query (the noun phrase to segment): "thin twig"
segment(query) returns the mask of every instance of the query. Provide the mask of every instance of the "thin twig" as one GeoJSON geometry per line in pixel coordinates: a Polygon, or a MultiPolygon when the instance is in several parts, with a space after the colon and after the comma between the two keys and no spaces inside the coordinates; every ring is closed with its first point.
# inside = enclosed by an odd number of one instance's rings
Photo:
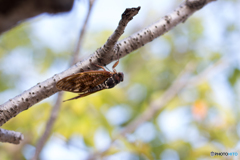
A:
{"type": "Polygon", "coordinates": [[[80,54],[80,52],[79,54],[82,44],[82,42],[84,38],[86,27],[90,18],[91,13],[93,5],[95,2],[95,0],[89,0],[88,10],[87,15],[84,22],[83,26],[81,30],[77,44],[76,49],[72,57],[71,64],[72,65],[78,62],[79,60],[79,58],[78,58],[80,54]]]}
{"type": "Polygon", "coordinates": [[[207,68],[197,75],[191,78],[186,78],[186,75],[193,71],[194,67],[192,67],[192,64],[187,66],[186,68],[173,83],[161,97],[151,102],[150,107],[146,110],[138,117],[126,126],[120,133],[121,136],[125,136],[127,134],[132,132],[143,123],[149,120],[161,109],[171,100],[184,88],[188,86],[194,86],[198,84],[208,77],[207,76],[211,73],[211,75],[215,74],[217,73],[212,71],[215,71],[217,67],[218,68],[225,66],[228,62],[228,60],[226,59],[220,59],[215,63],[207,68]]]}
{"type": "MultiPolygon", "coordinates": [[[[47,140],[50,135],[55,121],[59,113],[60,108],[62,103],[63,93],[64,92],[59,92],[56,102],[52,110],[50,117],[48,121],[44,132],[42,136],[39,140],[36,146],[35,154],[32,160],[37,160],[42,149],[47,140]]],[[[77,49],[76,50],[73,54],[73,58],[71,62],[71,66],[72,65],[77,62],[76,61],[79,54],[80,47],[81,47],[85,32],[88,21],[92,10],[92,6],[93,6],[95,0],[89,0],[89,7],[87,15],[83,26],[81,30],[81,31],[77,45],[77,49]]]]}
{"type": "Polygon", "coordinates": [[[181,91],[188,83],[188,79],[190,74],[195,68],[193,63],[189,63],[186,67],[179,75],[177,78],[172,84],[164,93],[162,96],[150,103],[150,107],[146,110],[138,117],[125,127],[120,133],[120,135],[125,136],[125,134],[133,132],[135,129],[143,123],[149,120],[161,109],[181,91]]]}
{"type": "Polygon", "coordinates": [[[228,65],[225,64],[229,64],[229,60],[224,58],[218,61],[212,65],[211,65],[197,75],[190,78],[189,77],[190,74],[195,68],[193,63],[189,63],[186,67],[179,75],[169,88],[166,90],[162,96],[150,103],[149,107],[140,115],[136,118],[123,129],[122,129],[120,133],[113,138],[107,149],[103,152],[96,152],[89,156],[87,160],[94,160],[98,158],[96,157],[101,157],[105,155],[109,151],[110,147],[114,145],[115,140],[119,139],[121,137],[125,137],[126,135],[131,133],[137,129],[140,125],[154,117],[157,113],[167,105],[181,90],[185,88],[185,87],[198,85],[201,82],[208,77],[208,76],[211,72],[211,76],[215,74],[216,74],[215,70],[221,67],[222,69],[228,65]]]}
{"type": "Polygon", "coordinates": [[[136,128],[146,121],[152,118],[156,112],[162,108],[164,106],[172,99],[176,96],[175,95],[188,83],[184,83],[186,82],[189,75],[194,69],[195,68],[193,63],[188,63],[185,68],[178,76],[171,86],[169,87],[167,91],[165,91],[163,95],[159,98],[152,102],[148,108],[140,115],[125,127],[118,135],[113,138],[107,149],[103,152],[97,152],[89,156],[87,160],[93,160],[97,159],[97,157],[105,155],[108,151],[109,148],[114,144],[115,140],[122,136],[124,136],[128,133],[129,133],[133,132],[136,128]]]}
{"type": "Polygon", "coordinates": [[[58,95],[56,102],[52,109],[50,117],[48,121],[44,132],[42,136],[39,140],[36,146],[36,148],[34,156],[32,159],[33,160],[37,160],[38,157],[42,149],[48,138],[49,137],[52,130],[53,125],[58,115],[60,108],[62,102],[63,92],[59,92],[58,95]]]}

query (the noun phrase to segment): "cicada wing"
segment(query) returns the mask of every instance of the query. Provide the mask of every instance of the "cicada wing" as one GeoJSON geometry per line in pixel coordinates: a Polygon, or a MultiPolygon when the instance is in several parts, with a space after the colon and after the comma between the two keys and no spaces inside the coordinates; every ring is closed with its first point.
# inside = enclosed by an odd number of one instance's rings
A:
{"type": "MultiPolygon", "coordinates": [[[[79,94],[78,96],[65,100],[63,102],[70,101],[70,100],[78,99],[84,97],[97,92],[101,90],[95,91],[94,92],[88,92],[88,93],[79,94]]],[[[101,89],[102,90],[102,89],[101,89]]]]}
{"type": "Polygon", "coordinates": [[[72,92],[77,93],[84,93],[90,89],[104,82],[107,78],[111,77],[112,72],[102,71],[85,71],[87,72],[83,72],[66,77],[61,80],[57,82],[56,87],[60,90],[72,92]]]}

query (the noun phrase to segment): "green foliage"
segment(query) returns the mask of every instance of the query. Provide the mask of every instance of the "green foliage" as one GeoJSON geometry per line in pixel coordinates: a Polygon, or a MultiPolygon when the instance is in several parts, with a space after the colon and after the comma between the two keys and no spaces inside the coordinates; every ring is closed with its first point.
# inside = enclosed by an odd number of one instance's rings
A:
{"type": "Polygon", "coordinates": [[[240,78],[240,70],[237,68],[235,68],[232,74],[229,78],[229,81],[232,86],[234,86],[239,78],[240,78]]]}
{"type": "MultiPolygon", "coordinates": [[[[223,57],[224,50],[222,44],[213,49],[211,45],[205,43],[207,40],[204,33],[208,28],[204,25],[203,17],[191,17],[184,25],[180,25],[164,35],[138,50],[121,59],[117,70],[123,72],[125,76],[124,82],[112,89],[102,91],[84,98],[63,103],[52,132],[61,135],[68,141],[75,135],[82,137],[86,148],[92,151],[98,150],[94,138],[99,130],[104,130],[110,139],[114,140],[119,132],[136,118],[140,116],[149,108],[152,101],[162,96],[165,92],[172,84],[188,63],[192,62],[196,64],[196,69],[192,75],[197,75],[209,66],[223,57]],[[124,108],[128,108],[127,113],[123,112],[121,118],[117,117],[109,120],[110,110],[115,107],[124,108]],[[163,40],[170,48],[167,53],[162,53],[167,51],[161,50],[163,40]],[[112,121],[123,118],[125,118],[122,122],[114,123],[112,121]],[[155,51],[153,47],[157,47],[159,50],[155,51]]],[[[216,92],[221,93],[225,97],[225,90],[218,86],[216,91],[213,86],[216,82],[221,83],[220,79],[214,77],[210,80],[206,79],[201,81],[199,84],[185,88],[159,111],[156,111],[154,117],[149,121],[154,127],[154,135],[151,140],[145,141],[137,136],[137,130],[129,134],[125,137],[118,136],[116,140],[116,145],[111,146],[102,156],[105,157],[122,152],[127,152],[131,153],[140,159],[148,159],[150,160],[161,159],[162,154],[167,150],[175,151],[178,155],[180,159],[188,160],[203,159],[208,159],[211,151],[233,151],[238,143],[239,135],[237,127],[239,124],[239,104],[235,101],[231,103],[223,103],[220,98],[216,98],[216,92]],[[160,121],[165,111],[171,113],[183,108],[188,108],[183,112],[187,114],[176,120],[182,122],[188,121],[179,127],[184,127],[183,132],[178,129],[174,130],[174,139],[169,138],[160,121]]],[[[39,44],[40,48],[33,45],[31,39],[31,28],[28,23],[23,23],[0,37],[0,52],[1,62],[4,62],[12,51],[17,48],[26,48],[32,51],[28,56],[31,57],[32,67],[37,74],[41,76],[49,73],[51,69],[55,69],[64,64],[68,64],[71,56],[71,51],[56,52],[47,46],[44,46],[40,40],[35,39],[39,44]]],[[[16,149],[16,146],[5,144],[0,144],[0,159],[8,160],[13,159],[24,159],[22,151],[25,144],[30,144],[36,146],[37,141],[43,133],[52,108],[52,103],[46,101],[28,109],[9,121],[3,128],[22,132],[25,136],[26,140],[23,145],[16,149]]],[[[20,79],[25,82],[32,77],[21,77],[22,73],[9,73],[1,66],[0,75],[0,92],[7,91],[12,89],[21,90],[21,86],[20,79]]],[[[112,31],[107,30],[100,32],[88,32],[82,50],[87,53],[90,53],[103,44],[112,33],[112,31]]],[[[238,98],[239,94],[236,89],[239,84],[240,69],[235,66],[229,65],[228,72],[229,77],[224,79],[229,85],[230,91],[235,91],[233,98],[238,98]]],[[[235,34],[238,30],[237,25],[233,23],[228,23],[226,29],[225,34],[235,34]]],[[[171,129],[177,126],[172,125],[176,116],[169,120],[162,120],[171,129]]],[[[66,93],[63,99],[68,99],[76,95],[72,93],[66,93]]],[[[149,137],[151,131],[145,129],[143,135],[149,137]]],[[[37,83],[41,80],[36,79],[30,79],[37,83]]]]}
{"type": "Polygon", "coordinates": [[[11,32],[6,32],[2,35],[0,39],[1,45],[5,50],[9,50],[13,49],[17,47],[28,46],[30,45],[30,39],[28,35],[29,25],[28,23],[23,23],[11,30],[11,32]]]}

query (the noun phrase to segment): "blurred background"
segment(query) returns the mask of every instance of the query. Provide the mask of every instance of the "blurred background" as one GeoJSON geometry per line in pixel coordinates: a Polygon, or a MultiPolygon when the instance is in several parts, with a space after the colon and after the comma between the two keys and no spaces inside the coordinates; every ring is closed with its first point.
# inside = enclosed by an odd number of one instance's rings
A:
{"type": "MultiPolygon", "coordinates": [[[[197,12],[185,22],[175,27],[167,33],[121,59],[116,69],[125,73],[125,81],[111,90],[105,90],[84,98],[63,103],[52,132],[40,155],[40,160],[82,160],[97,153],[105,160],[136,160],[153,159],[176,160],[212,159],[209,152],[240,152],[240,107],[240,64],[239,44],[240,40],[240,0],[219,0],[209,4],[197,12]],[[117,138],[111,146],[112,140],[118,135],[121,130],[150,107],[151,102],[160,97],[167,90],[189,62],[195,63],[195,67],[190,75],[195,76],[205,71],[208,67],[217,63],[210,71],[205,73],[196,85],[187,86],[149,120],[137,127],[132,133],[128,133],[126,137],[117,138]]],[[[80,31],[86,16],[88,5],[88,0],[75,0],[74,6],[71,12],[54,15],[42,14],[26,21],[0,36],[0,100],[1,104],[12,98],[40,82],[68,68],[79,37],[80,31]]],[[[149,1],[137,0],[132,1],[126,0],[117,1],[105,0],[96,0],[86,30],[85,36],[79,57],[83,59],[95,51],[98,47],[102,46],[117,26],[123,12],[126,8],[142,6],[139,14],[129,23],[121,39],[127,37],[163,17],[174,10],[183,1],[175,0],[162,1],[156,0],[149,1]]],[[[57,95],[57,93],[18,115],[2,126],[2,128],[23,133],[25,138],[21,144],[17,145],[0,143],[0,160],[12,160],[31,159],[34,153],[36,144],[43,133],[57,95]]],[[[71,93],[65,93],[63,99],[67,99],[76,95],[71,93]]],[[[223,159],[239,159],[239,156],[217,157],[223,159]]],[[[109,64],[107,68],[111,68],[113,64],[109,64]]]]}

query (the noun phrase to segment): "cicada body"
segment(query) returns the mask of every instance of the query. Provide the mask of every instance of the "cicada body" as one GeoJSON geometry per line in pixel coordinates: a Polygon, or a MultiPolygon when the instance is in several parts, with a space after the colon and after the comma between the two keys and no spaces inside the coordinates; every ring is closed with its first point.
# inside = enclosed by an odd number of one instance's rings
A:
{"type": "Polygon", "coordinates": [[[62,79],[56,83],[56,87],[60,90],[67,91],[75,93],[79,93],[79,95],[70,99],[64,101],[66,101],[76,99],[87,96],[94,93],[105,89],[109,89],[114,87],[118,84],[124,80],[124,74],[121,72],[116,72],[115,68],[118,64],[119,60],[114,64],[113,68],[113,72],[106,71],[102,66],[101,66],[95,65],[103,69],[103,71],[87,71],[76,74],[66,77],[62,79]]]}

